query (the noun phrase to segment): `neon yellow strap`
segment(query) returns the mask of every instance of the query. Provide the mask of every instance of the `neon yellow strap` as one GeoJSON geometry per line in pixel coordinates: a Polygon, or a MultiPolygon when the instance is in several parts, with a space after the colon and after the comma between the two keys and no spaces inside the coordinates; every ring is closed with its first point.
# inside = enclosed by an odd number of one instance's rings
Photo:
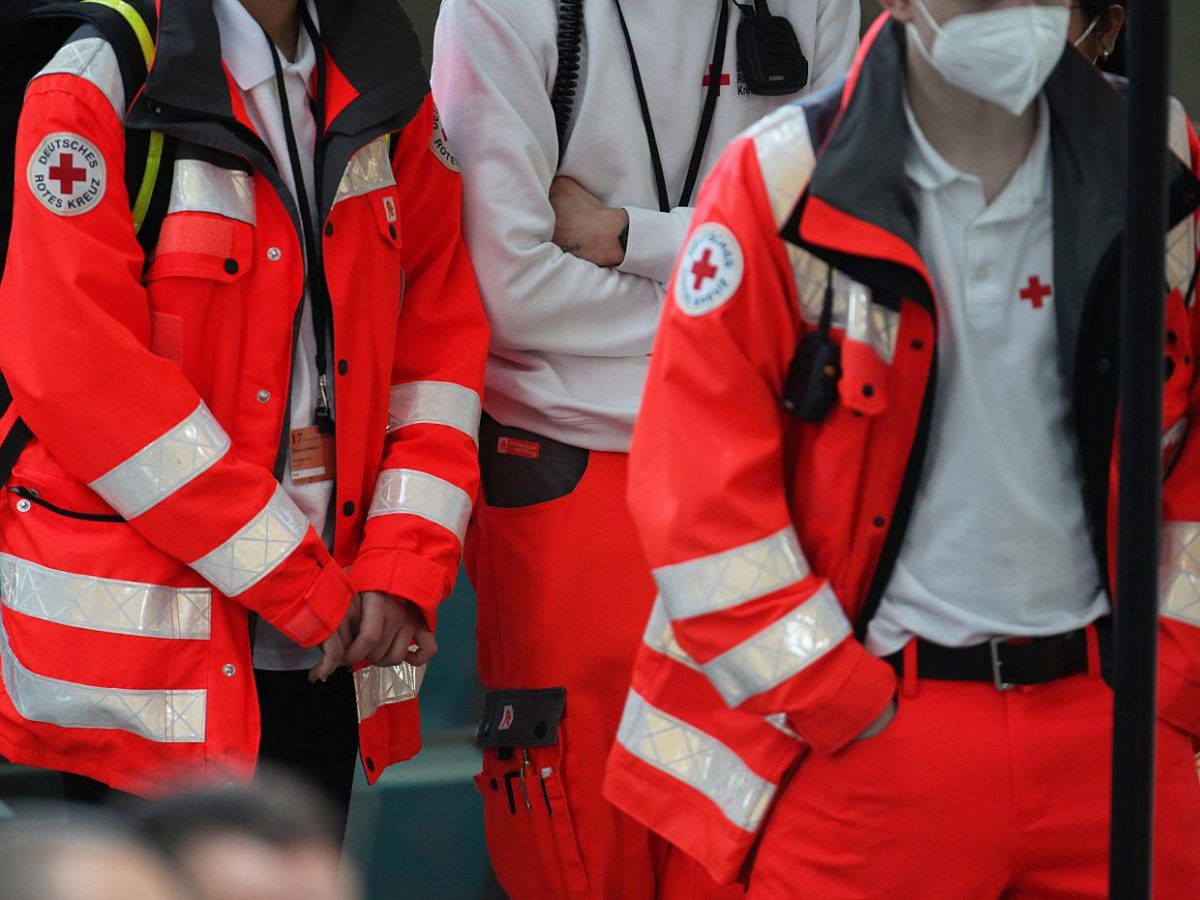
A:
{"type": "Polygon", "coordinates": [[[101,5],[112,9],[120,14],[126,20],[136,36],[144,56],[147,69],[152,65],[155,54],[155,46],[154,39],[146,23],[136,8],[124,0],[83,0],[83,2],[97,3],[101,5]]]}
{"type": "Polygon", "coordinates": [[[158,131],[152,131],[149,136],[149,141],[145,172],[132,211],[132,215],[135,234],[139,233],[146,218],[161,164],[164,139],[163,133],[158,131]]]}
{"type": "MultiPolygon", "coordinates": [[[[161,132],[154,131],[150,133],[144,174],[132,210],[132,215],[135,234],[139,233],[147,214],[161,165],[164,137],[161,132]]],[[[82,0],[86,2],[96,3],[114,10],[124,18],[137,38],[144,57],[147,71],[153,63],[155,54],[155,43],[148,26],[135,7],[124,0],[82,0]]]]}

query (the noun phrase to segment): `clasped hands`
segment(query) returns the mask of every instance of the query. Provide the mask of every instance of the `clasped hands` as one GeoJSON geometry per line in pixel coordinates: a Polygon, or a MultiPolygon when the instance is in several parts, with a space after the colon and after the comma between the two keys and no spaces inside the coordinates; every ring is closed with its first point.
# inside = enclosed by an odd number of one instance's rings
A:
{"type": "Polygon", "coordinates": [[[353,665],[365,660],[373,665],[385,667],[407,662],[414,666],[424,665],[437,653],[435,634],[429,629],[422,611],[414,603],[383,592],[366,591],[354,596],[341,625],[320,646],[324,658],[309,671],[309,681],[325,681],[340,665],[353,665]]]}

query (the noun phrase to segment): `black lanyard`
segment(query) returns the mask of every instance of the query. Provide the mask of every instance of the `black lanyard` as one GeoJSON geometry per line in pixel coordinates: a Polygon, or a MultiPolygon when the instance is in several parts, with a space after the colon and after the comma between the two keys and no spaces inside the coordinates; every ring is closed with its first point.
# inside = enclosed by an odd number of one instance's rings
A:
{"type": "MultiPolygon", "coordinates": [[[[304,177],[304,172],[293,128],[282,68],[276,46],[264,28],[275,71],[275,78],[297,203],[301,219],[307,263],[306,270],[312,298],[312,316],[316,345],[315,360],[318,378],[318,394],[315,415],[315,423],[323,429],[331,426],[333,418],[328,392],[327,371],[328,367],[327,344],[331,338],[331,304],[325,279],[320,240],[314,222],[304,177]]],[[[302,22],[312,44],[316,58],[317,78],[316,98],[312,111],[316,123],[317,137],[314,153],[314,185],[319,192],[319,177],[323,147],[325,80],[325,65],[319,35],[303,4],[301,8],[302,22]]]]}
{"type": "MultiPolygon", "coordinates": [[[[709,82],[698,132],[694,143],[686,179],[677,206],[688,207],[694,190],[711,127],[720,86],[720,78],[723,66],[729,17],[728,0],[718,0],[719,12],[716,37],[712,61],[709,71],[709,82]]],[[[614,0],[627,47],[653,168],[660,209],[664,213],[671,209],[663,168],[642,78],[631,36],[619,0],[614,0]]]]}

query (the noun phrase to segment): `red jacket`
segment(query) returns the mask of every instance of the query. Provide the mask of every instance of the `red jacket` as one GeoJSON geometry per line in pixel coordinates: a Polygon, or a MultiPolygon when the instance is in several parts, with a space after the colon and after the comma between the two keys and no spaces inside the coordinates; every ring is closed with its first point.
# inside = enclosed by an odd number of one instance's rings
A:
{"type": "MultiPolygon", "coordinates": [[[[805,752],[835,754],[880,714],[896,690],[893,670],[860,643],[891,574],[912,506],[932,410],[937,329],[932,281],[918,251],[913,209],[903,171],[903,30],[884,16],[865,43],[847,84],[770,116],[730,147],[702,192],[664,314],[632,449],[629,501],[660,592],[634,672],[632,688],[607,775],[606,794],[615,804],[698,858],[718,880],[733,880],[742,867],[781,781],[805,752]],[[820,317],[831,265],[835,271],[833,337],[841,348],[842,373],[833,410],[821,424],[802,423],[782,410],[785,381],[798,344],[820,317]]],[[[1110,248],[1119,247],[1124,100],[1069,47],[1044,90],[1052,112],[1056,288],[1060,365],[1068,380],[1084,473],[1083,490],[1101,572],[1110,572],[1116,405],[1116,282],[1110,248]]],[[[1200,537],[1200,440],[1184,434],[1200,400],[1194,365],[1200,342],[1194,297],[1183,302],[1196,262],[1194,210],[1200,205],[1200,184],[1180,165],[1174,182],[1166,306],[1173,369],[1166,385],[1164,441],[1173,445],[1167,482],[1159,715],[1192,735],[1200,735],[1200,562],[1187,551],[1200,537]]],[[[1195,168],[1200,152],[1177,112],[1175,150],[1195,168]]]]}
{"type": "MultiPolygon", "coordinates": [[[[247,622],[253,611],[306,647],[322,642],[341,621],[354,591],[384,591],[417,603],[431,625],[456,576],[463,533],[477,489],[476,431],[488,329],[459,231],[460,179],[429,98],[415,37],[392,0],[358,0],[331,7],[322,27],[327,74],[324,167],[317,174],[324,269],[332,305],[336,435],[333,553],[278,484],[287,458],[289,387],[305,275],[299,216],[220,59],[217,28],[207,4],[161,0],[156,60],[142,92],[127,111],[110,48],[82,31],[29,87],[19,129],[13,235],[0,298],[0,362],[19,414],[37,436],[19,459],[0,508],[0,662],[0,754],[14,761],[77,772],[129,791],[160,791],[180,774],[218,779],[249,772],[260,734],[247,622]],[[126,128],[165,131],[170,200],[149,254],[136,241],[122,175],[126,128]]],[[[371,779],[419,747],[412,668],[357,671],[364,764],[371,779]]]]}

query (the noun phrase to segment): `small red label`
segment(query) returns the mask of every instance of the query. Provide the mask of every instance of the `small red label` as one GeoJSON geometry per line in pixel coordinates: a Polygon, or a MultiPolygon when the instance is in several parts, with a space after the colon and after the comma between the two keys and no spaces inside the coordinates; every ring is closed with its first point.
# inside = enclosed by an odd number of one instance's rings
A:
{"type": "Polygon", "coordinates": [[[502,454],[509,455],[535,460],[540,457],[540,443],[504,436],[498,438],[497,451],[502,454]]]}

